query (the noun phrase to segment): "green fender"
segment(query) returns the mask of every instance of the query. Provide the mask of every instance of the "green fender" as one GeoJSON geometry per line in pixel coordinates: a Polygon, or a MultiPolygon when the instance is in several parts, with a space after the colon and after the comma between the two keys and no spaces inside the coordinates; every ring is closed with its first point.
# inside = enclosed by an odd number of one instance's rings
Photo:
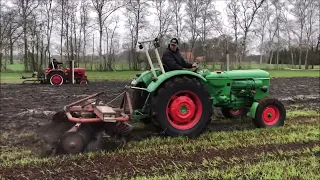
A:
{"type": "Polygon", "coordinates": [[[256,114],[256,110],[259,104],[258,102],[254,102],[251,107],[250,110],[250,117],[254,119],[255,119],[256,114]]]}
{"type": "Polygon", "coordinates": [[[188,75],[197,77],[203,81],[204,82],[208,81],[202,76],[201,75],[191,71],[185,70],[173,70],[175,71],[171,71],[164,73],[166,74],[160,74],[162,75],[158,76],[156,81],[153,81],[149,84],[147,88],[148,92],[154,92],[162,83],[168,79],[169,79],[175,76],[188,75]]]}

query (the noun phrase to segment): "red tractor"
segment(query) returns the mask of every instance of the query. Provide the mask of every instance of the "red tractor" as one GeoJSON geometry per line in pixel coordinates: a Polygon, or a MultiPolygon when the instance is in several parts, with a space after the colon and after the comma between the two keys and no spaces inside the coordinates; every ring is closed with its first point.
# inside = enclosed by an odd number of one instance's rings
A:
{"type": "Polygon", "coordinates": [[[25,77],[23,75],[21,79],[27,79],[22,82],[23,83],[27,81],[31,81],[35,82],[37,81],[41,83],[49,83],[52,85],[73,84],[87,84],[88,80],[84,68],[74,68],[74,61],[70,61],[70,68],[64,68],[61,63],[57,63],[60,65],[56,68],[52,61],[52,65],[45,69],[45,72],[43,73],[34,72],[31,77],[25,77]],[[34,79],[29,79],[30,78],[36,78],[34,79]]]}

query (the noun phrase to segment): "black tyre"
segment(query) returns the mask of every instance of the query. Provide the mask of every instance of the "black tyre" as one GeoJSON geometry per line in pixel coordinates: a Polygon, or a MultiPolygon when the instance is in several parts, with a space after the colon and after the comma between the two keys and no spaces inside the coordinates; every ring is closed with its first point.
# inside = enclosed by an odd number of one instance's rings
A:
{"type": "Polygon", "coordinates": [[[286,111],[284,106],[279,100],[272,98],[264,98],[259,101],[259,104],[257,108],[255,118],[253,119],[253,123],[256,127],[260,128],[269,127],[275,127],[282,126],[284,125],[284,121],[286,117],[286,111]]]}
{"type": "Polygon", "coordinates": [[[221,111],[223,115],[227,118],[239,118],[245,116],[248,112],[249,111],[248,108],[235,109],[227,108],[221,108],[221,111]]]}
{"type": "Polygon", "coordinates": [[[87,79],[82,79],[78,81],[78,84],[89,84],[89,80],[87,79]]]}
{"type": "Polygon", "coordinates": [[[212,110],[213,112],[212,104],[209,93],[206,89],[196,78],[182,77],[174,77],[166,82],[159,88],[157,92],[152,99],[152,110],[153,120],[156,125],[158,125],[165,134],[171,136],[183,136],[194,137],[200,135],[207,127],[211,120],[212,110]]]}

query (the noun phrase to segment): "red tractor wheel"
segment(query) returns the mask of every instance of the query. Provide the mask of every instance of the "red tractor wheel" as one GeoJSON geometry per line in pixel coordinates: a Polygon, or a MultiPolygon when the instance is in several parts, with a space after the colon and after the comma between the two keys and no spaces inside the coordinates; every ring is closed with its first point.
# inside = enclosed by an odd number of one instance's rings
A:
{"type": "Polygon", "coordinates": [[[246,108],[235,109],[227,108],[222,108],[221,111],[223,115],[227,118],[237,118],[245,116],[248,112],[248,109],[246,108]]]}
{"type": "Polygon", "coordinates": [[[277,99],[269,98],[271,99],[266,98],[261,100],[260,99],[256,112],[255,119],[254,117],[253,122],[258,128],[265,127],[273,127],[282,126],[284,125],[284,121],[286,117],[286,111],[283,104],[279,101],[277,99]]]}
{"type": "Polygon", "coordinates": [[[62,85],[64,81],[63,77],[59,74],[53,74],[52,76],[51,74],[50,80],[50,84],[53,85],[62,85]]]}
{"type": "Polygon", "coordinates": [[[88,80],[87,79],[84,79],[80,80],[79,84],[88,84],[88,80]]]}
{"type": "Polygon", "coordinates": [[[205,87],[195,78],[183,77],[176,77],[169,80],[162,86],[159,89],[154,97],[152,97],[152,114],[154,115],[153,119],[158,122],[161,129],[163,131],[170,136],[178,136],[180,135],[192,137],[197,136],[203,132],[211,121],[212,109],[213,111],[212,104],[209,94],[205,87]]]}
{"type": "Polygon", "coordinates": [[[170,124],[177,129],[182,130],[186,130],[191,128],[195,126],[200,120],[200,119],[202,112],[202,108],[203,108],[199,97],[192,92],[190,91],[180,91],[173,95],[172,95],[170,99],[167,104],[166,114],[170,124]]]}

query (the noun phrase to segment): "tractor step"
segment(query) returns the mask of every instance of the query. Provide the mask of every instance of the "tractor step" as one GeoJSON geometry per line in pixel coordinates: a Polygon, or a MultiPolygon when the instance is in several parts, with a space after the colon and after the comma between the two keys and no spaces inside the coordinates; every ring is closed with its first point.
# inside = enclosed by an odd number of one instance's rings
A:
{"type": "Polygon", "coordinates": [[[115,122],[118,121],[114,118],[116,118],[116,114],[117,114],[115,110],[111,107],[107,106],[95,106],[94,111],[94,112],[102,121],[109,122],[115,122]]]}

